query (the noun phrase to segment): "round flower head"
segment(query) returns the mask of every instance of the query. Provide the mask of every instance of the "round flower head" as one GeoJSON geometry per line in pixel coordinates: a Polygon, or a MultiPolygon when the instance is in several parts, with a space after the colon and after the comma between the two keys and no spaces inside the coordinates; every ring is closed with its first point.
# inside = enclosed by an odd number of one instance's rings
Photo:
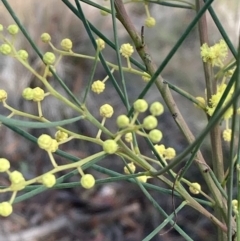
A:
{"type": "Polygon", "coordinates": [[[95,178],[90,174],[86,174],[81,178],[80,182],[82,186],[86,189],[88,189],[92,188],[95,184],[95,178]]]}
{"type": "Polygon", "coordinates": [[[191,186],[189,187],[189,191],[194,194],[199,194],[200,190],[201,192],[201,187],[199,183],[191,183],[191,186]]]}
{"type": "Polygon", "coordinates": [[[53,139],[48,135],[44,134],[42,134],[38,139],[38,145],[40,148],[45,150],[48,151],[51,147],[53,139]]]}
{"type": "Polygon", "coordinates": [[[138,99],[133,103],[133,107],[135,111],[140,112],[144,112],[146,111],[148,107],[148,103],[143,99],[138,99]]]}
{"type": "Polygon", "coordinates": [[[146,75],[142,75],[142,78],[144,82],[149,82],[151,78],[151,76],[145,72],[144,73],[142,73],[146,75]],[[144,76],[147,75],[149,76],[144,76]]]}
{"type": "Polygon", "coordinates": [[[150,28],[155,26],[156,24],[156,20],[152,17],[147,17],[145,20],[145,25],[150,28]]]}
{"type": "Polygon", "coordinates": [[[61,47],[66,51],[70,51],[71,50],[73,45],[71,40],[67,38],[66,38],[62,40],[61,43],[61,47]]]}
{"type": "Polygon", "coordinates": [[[59,130],[55,133],[55,138],[57,142],[61,142],[67,139],[68,138],[68,134],[66,132],[59,130]]]}
{"type": "Polygon", "coordinates": [[[32,100],[33,98],[33,89],[29,87],[27,88],[25,88],[22,93],[22,97],[27,100],[32,100]]]}
{"type": "Polygon", "coordinates": [[[225,129],[223,132],[223,137],[224,141],[229,142],[231,141],[232,135],[232,130],[230,129],[225,129]]]}
{"type": "Polygon", "coordinates": [[[128,58],[131,56],[134,51],[133,46],[128,43],[126,44],[122,44],[120,49],[120,53],[121,53],[123,57],[128,58]]]}
{"type": "Polygon", "coordinates": [[[117,121],[115,122],[117,122],[117,126],[120,128],[123,128],[128,126],[130,122],[129,118],[125,115],[121,115],[117,117],[117,121]]]}
{"type": "Polygon", "coordinates": [[[143,127],[147,130],[151,130],[157,127],[158,122],[156,118],[157,117],[155,117],[151,115],[150,115],[146,117],[145,117],[143,121],[143,127]]]}
{"type": "Polygon", "coordinates": [[[216,44],[210,47],[205,43],[201,46],[201,55],[204,63],[205,61],[213,66],[217,66],[222,67],[223,65],[223,60],[227,57],[228,51],[227,46],[224,40],[220,40],[219,43],[216,44]]]}
{"type": "Polygon", "coordinates": [[[165,149],[164,154],[165,159],[171,160],[172,159],[176,156],[176,152],[173,148],[169,147],[170,148],[165,149]]]}
{"type": "Polygon", "coordinates": [[[51,40],[51,36],[47,33],[43,33],[41,36],[41,38],[42,42],[47,43],[49,43],[51,40]]]}
{"type": "Polygon", "coordinates": [[[198,107],[205,108],[206,104],[206,102],[204,98],[202,97],[196,97],[197,102],[198,100],[199,105],[198,105],[194,103],[194,106],[198,107]]]}
{"type": "Polygon", "coordinates": [[[9,170],[10,166],[10,162],[6,159],[4,158],[0,158],[0,172],[7,172],[5,171],[9,170]]]}
{"type": "Polygon", "coordinates": [[[57,140],[53,139],[52,138],[52,142],[50,148],[47,150],[51,152],[56,152],[58,148],[58,144],[57,140]]]}
{"type": "Polygon", "coordinates": [[[0,53],[2,53],[4,55],[9,55],[12,51],[12,49],[10,45],[8,44],[2,44],[0,47],[0,53]]]}
{"type": "Polygon", "coordinates": [[[160,141],[161,141],[162,137],[163,136],[161,131],[156,129],[152,130],[151,130],[148,135],[149,137],[152,142],[152,143],[156,143],[160,141]]]}
{"type": "Polygon", "coordinates": [[[99,94],[103,92],[105,88],[105,83],[100,80],[96,80],[98,81],[94,81],[91,86],[92,91],[95,93],[99,94]]]}
{"type": "Polygon", "coordinates": [[[164,109],[163,105],[159,102],[155,102],[153,103],[152,103],[149,109],[151,113],[153,116],[157,116],[161,115],[164,111],[164,109]]]}
{"type": "Polygon", "coordinates": [[[108,104],[105,104],[101,106],[100,109],[100,115],[103,117],[107,118],[111,118],[111,116],[112,116],[114,112],[113,107],[108,104]]]}
{"type": "Polygon", "coordinates": [[[41,179],[42,182],[44,186],[48,187],[49,188],[53,187],[56,183],[56,180],[55,175],[54,175],[50,173],[47,173],[43,175],[41,179]]]}
{"type": "Polygon", "coordinates": [[[12,191],[17,191],[21,190],[25,188],[25,179],[22,174],[23,173],[21,173],[17,171],[14,171],[9,174],[9,178],[11,182],[11,186],[10,187],[12,191]]]}
{"type": "Polygon", "coordinates": [[[140,182],[145,183],[147,182],[148,177],[145,175],[141,176],[138,176],[137,178],[140,182]]]}
{"type": "Polygon", "coordinates": [[[4,202],[0,203],[0,215],[4,217],[5,217],[9,216],[12,212],[13,210],[12,205],[8,202],[4,202]]]}
{"type": "Polygon", "coordinates": [[[133,141],[133,137],[131,132],[127,133],[126,132],[124,139],[125,137],[125,141],[128,142],[132,142],[133,141]]]}
{"type": "Polygon", "coordinates": [[[229,107],[231,108],[228,108],[226,112],[225,112],[223,116],[225,120],[231,118],[233,114],[233,107],[229,107]]]}
{"type": "Polygon", "coordinates": [[[1,89],[0,90],[0,102],[2,102],[2,101],[7,99],[7,92],[5,90],[1,89]]]}
{"type": "Polygon", "coordinates": [[[42,101],[44,98],[44,90],[38,87],[37,87],[33,89],[33,101],[37,102],[38,101],[42,101]]]}
{"type": "Polygon", "coordinates": [[[166,149],[164,145],[162,144],[160,145],[154,145],[154,147],[157,152],[160,156],[163,156],[165,152],[166,149]]]}
{"type": "Polygon", "coordinates": [[[46,52],[43,56],[43,62],[48,65],[53,65],[56,59],[55,55],[53,54],[55,53],[50,52],[46,52]]]}
{"type": "Polygon", "coordinates": [[[28,54],[26,50],[20,50],[18,51],[18,55],[22,60],[26,61],[28,58],[28,54]]]}
{"type": "Polygon", "coordinates": [[[19,29],[17,25],[15,24],[11,24],[13,25],[9,25],[7,29],[8,32],[12,35],[16,35],[19,31],[19,29]]]}
{"type": "Polygon", "coordinates": [[[236,210],[237,212],[238,208],[238,200],[234,199],[232,201],[233,210],[236,210]]]}
{"type": "Polygon", "coordinates": [[[124,166],[124,173],[126,174],[130,174],[135,173],[136,169],[136,167],[134,163],[132,162],[130,163],[128,163],[127,166],[124,166]]]}
{"type": "Polygon", "coordinates": [[[107,140],[103,142],[103,151],[104,151],[109,154],[113,154],[117,151],[118,147],[117,143],[115,142],[117,141],[111,140],[107,140]]]}
{"type": "Polygon", "coordinates": [[[21,182],[25,181],[24,177],[23,177],[22,173],[21,173],[18,171],[14,171],[10,173],[9,176],[9,180],[10,178],[11,183],[16,184],[20,183],[21,182]]]}
{"type": "Polygon", "coordinates": [[[100,51],[104,49],[105,48],[105,44],[104,40],[103,40],[99,38],[97,40],[96,38],[96,43],[98,48],[100,51]]]}
{"type": "Polygon", "coordinates": [[[203,60],[203,62],[207,62],[211,63],[214,58],[213,52],[212,54],[210,47],[206,44],[208,43],[205,43],[201,46],[200,51],[201,49],[201,56],[203,60]]]}

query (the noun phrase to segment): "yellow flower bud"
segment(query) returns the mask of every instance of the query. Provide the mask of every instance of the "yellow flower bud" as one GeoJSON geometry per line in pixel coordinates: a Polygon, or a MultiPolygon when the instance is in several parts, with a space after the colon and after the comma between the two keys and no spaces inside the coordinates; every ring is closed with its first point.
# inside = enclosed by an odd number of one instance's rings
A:
{"type": "Polygon", "coordinates": [[[1,89],[0,90],[0,102],[2,102],[2,101],[7,99],[7,92],[5,90],[1,89]]]}
{"type": "Polygon", "coordinates": [[[45,150],[48,151],[51,147],[53,139],[48,135],[44,134],[42,134],[38,139],[38,144],[40,148],[45,150]]]}
{"type": "Polygon", "coordinates": [[[149,82],[151,78],[151,76],[145,72],[142,73],[145,74],[145,75],[142,75],[142,78],[144,82],[149,82]],[[145,76],[146,74],[149,76],[145,76]]]}
{"type": "Polygon", "coordinates": [[[29,87],[27,88],[25,88],[22,93],[22,97],[27,100],[32,100],[33,98],[33,89],[29,87]]]}
{"type": "Polygon", "coordinates": [[[16,184],[20,183],[21,182],[25,181],[24,177],[23,177],[22,173],[21,173],[18,171],[14,171],[10,173],[9,176],[9,180],[10,178],[11,183],[16,184]]]}
{"type": "Polygon", "coordinates": [[[126,133],[125,136],[125,141],[128,142],[132,142],[133,138],[132,133],[130,132],[128,133],[126,133]]]}
{"type": "Polygon", "coordinates": [[[144,112],[146,111],[148,107],[148,103],[143,99],[138,99],[133,103],[133,107],[135,111],[140,112],[144,112]]]}
{"type": "Polygon", "coordinates": [[[127,118],[129,117],[125,115],[121,115],[117,117],[117,121],[115,122],[117,122],[117,126],[120,128],[124,128],[128,126],[130,122],[129,118],[127,118]]]}
{"type": "Polygon", "coordinates": [[[91,86],[92,91],[95,93],[99,94],[103,92],[105,88],[105,83],[100,80],[96,80],[98,81],[94,81],[91,86]]]}
{"type": "Polygon", "coordinates": [[[9,178],[11,182],[11,186],[10,187],[12,191],[19,191],[25,188],[26,184],[25,186],[25,179],[22,174],[23,173],[21,173],[17,171],[14,171],[9,174],[9,178]]]}
{"type": "Polygon", "coordinates": [[[150,140],[153,142],[151,143],[155,143],[160,142],[163,136],[161,131],[156,129],[152,130],[151,130],[148,135],[150,140]]]}
{"type": "Polygon", "coordinates": [[[41,38],[42,42],[47,43],[49,43],[51,40],[51,36],[47,33],[43,33],[41,36],[41,38]]]}
{"type": "Polygon", "coordinates": [[[86,189],[88,189],[92,188],[95,184],[95,178],[90,174],[86,174],[81,178],[80,182],[82,186],[86,189]]]}
{"type": "Polygon", "coordinates": [[[162,144],[160,145],[154,145],[154,147],[157,152],[160,156],[163,156],[165,152],[166,149],[164,145],[162,144]]]}
{"type": "Polygon", "coordinates": [[[38,101],[42,101],[44,98],[44,90],[38,87],[37,87],[33,89],[33,101],[37,102],[38,101]]]}
{"type": "Polygon", "coordinates": [[[223,116],[225,120],[231,118],[233,114],[233,107],[229,107],[231,108],[228,108],[226,112],[225,112],[223,116]]]}
{"type": "Polygon", "coordinates": [[[41,179],[42,182],[44,186],[48,187],[49,188],[53,187],[56,183],[56,180],[55,175],[54,175],[50,173],[47,173],[43,175],[41,179]]]}
{"type": "Polygon", "coordinates": [[[11,54],[12,50],[11,46],[8,44],[2,44],[0,47],[0,53],[4,54],[2,55],[7,55],[11,54]]]}
{"type": "Polygon", "coordinates": [[[0,203],[0,215],[4,217],[5,217],[9,216],[12,212],[13,210],[12,205],[8,202],[4,202],[0,203]]]}
{"type": "Polygon", "coordinates": [[[158,123],[158,122],[155,116],[150,115],[146,117],[143,119],[143,127],[147,130],[151,130],[157,127],[158,123]]]}
{"type": "Polygon", "coordinates": [[[134,51],[133,46],[128,43],[124,44],[122,44],[120,49],[120,53],[121,53],[123,57],[128,58],[132,55],[134,51]]]}
{"type": "Polygon", "coordinates": [[[0,172],[7,172],[5,171],[9,170],[10,166],[10,162],[6,159],[4,158],[0,158],[0,172]]]}
{"type": "Polygon", "coordinates": [[[101,106],[100,109],[100,115],[103,117],[107,118],[111,118],[114,112],[113,107],[108,104],[105,104],[101,106]]]}
{"type": "Polygon", "coordinates": [[[43,56],[43,62],[48,65],[53,65],[56,59],[55,55],[53,54],[55,53],[50,52],[46,52],[43,56]]]}
{"type": "Polygon", "coordinates": [[[71,40],[67,38],[66,38],[62,40],[61,43],[61,47],[66,51],[70,51],[71,50],[73,45],[71,40]]]}
{"type": "Polygon", "coordinates": [[[172,148],[170,147],[166,149],[165,148],[164,155],[165,159],[169,159],[169,160],[173,159],[176,155],[176,151],[172,148]]]}
{"type": "Polygon", "coordinates": [[[100,51],[104,49],[105,48],[105,44],[104,40],[103,40],[99,38],[97,40],[96,38],[96,43],[98,48],[100,51]]]}
{"type": "Polygon", "coordinates": [[[201,187],[199,183],[191,183],[191,186],[189,188],[190,192],[194,194],[199,194],[201,190],[201,187]]]}
{"type": "Polygon", "coordinates": [[[153,17],[149,17],[145,19],[145,25],[150,28],[155,26],[156,25],[156,21],[153,17]]]}
{"type": "Polygon", "coordinates": [[[11,24],[13,25],[9,25],[7,29],[8,32],[12,35],[16,35],[19,31],[19,29],[17,25],[15,24],[11,24]]]}
{"type": "Polygon", "coordinates": [[[152,103],[149,109],[149,110],[153,116],[157,116],[161,115],[164,111],[164,109],[163,105],[159,102],[155,102],[153,103],[152,103]]]}
{"type": "Polygon", "coordinates": [[[201,108],[205,108],[206,104],[206,102],[204,98],[202,97],[196,97],[196,100],[199,102],[199,105],[195,104],[194,102],[194,106],[199,107],[200,104],[200,106],[201,108]]]}
{"type": "Polygon", "coordinates": [[[223,137],[224,141],[229,142],[231,141],[232,135],[232,130],[230,129],[225,129],[223,132],[223,137]]]}
{"type": "Polygon", "coordinates": [[[238,211],[238,200],[234,199],[232,201],[233,210],[238,211]]]}
{"type": "Polygon", "coordinates": [[[27,51],[24,50],[20,50],[18,51],[18,55],[22,60],[26,61],[28,59],[28,55],[27,51]]]}
{"type": "Polygon", "coordinates": [[[59,130],[55,133],[55,139],[59,142],[61,142],[67,139],[68,138],[68,134],[66,132],[59,130]]]}
{"type": "Polygon", "coordinates": [[[48,135],[44,134],[42,134],[38,139],[38,144],[40,148],[46,151],[53,152],[55,152],[58,148],[58,144],[57,140],[53,139],[48,135]]]}
{"type": "Polygon", "coordinates": [[[127,166],[124,166],[124,173],[126,174],[130,174],[135,173],[136,169],[136,167],[134,163],[132,162],[130,163],[128,163],[127,166]],[[132,172],[129,172],[129,168],[130,170],[132,172]]]}
{"type": "Polygon", "coordinates": [[[140,182],[145,183],[147,182],[148,177],[145,175],[141,176],[138,176],[137,178],[140,182]]]}
{"type": "Polygon", "coordinates": [[[103,142],[103,151],[104,151],[109,154],[112,154],[116,152],[118,148],[118,146],[116,142],[117,141],[111,140],[107,140],[103,142]]]}
{"type": "Polygon", "coordinates": [[[51,152],[56,152],[58,148],[58,144],[57,140],[53,139],[52,138],[52,142],[50,148],[47,150],[51,152]]]}

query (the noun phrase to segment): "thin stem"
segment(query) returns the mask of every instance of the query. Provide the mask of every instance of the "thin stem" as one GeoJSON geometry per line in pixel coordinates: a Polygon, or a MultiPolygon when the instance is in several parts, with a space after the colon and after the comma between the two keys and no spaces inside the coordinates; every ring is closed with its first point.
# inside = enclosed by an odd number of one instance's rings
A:
{"type": "MultiPolygon", "coordinates": [[[[130,107],[128,97],[125,80],[123,72],[122,64],[120,54],[119,48],[120,49],[118,38],[119,40],[117,29],[115,13],[114,0],[111,0],[110,3],[112,11],[112,20],[113,28],[114,40],[116,48],[117,61],[118,63],[120,77],[122,84],[123,89],[123,93],[126,103],[126,108],[128,111],[130,107]]],[[[129,64],[128,63],[128,68],[130,69],[132,68],[129,68],[129,64]]],[[[129,57],[128,60],[129,62],[129,57]]]]}

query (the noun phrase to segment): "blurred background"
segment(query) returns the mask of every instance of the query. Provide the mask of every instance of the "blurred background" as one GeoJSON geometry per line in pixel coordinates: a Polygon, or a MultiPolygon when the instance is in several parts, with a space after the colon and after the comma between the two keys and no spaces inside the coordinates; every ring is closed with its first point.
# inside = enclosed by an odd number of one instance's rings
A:
{"type": "MultiPolygon", "coordinates": [[[[137,186],[126,182],[119,182],[102,185],[87,191],[80,188],[64,190],[50,190],[28,200],[14,205],[14,214],[7,218],[1,218],[0,240],[19,241],[25,240],[38,241],[75,241],[79,240],[94,241],[140,241],[163,221],[164,217],[159,214],[137,186]]],[[[94,55],[94,51],[87,34],[80,20],[59,0],[45,1],[20,0],[18,1],[10,0],[9,3],[24,26],[43,53],[51,49],[48,45],[42,43],[40,37],[43,32],[48,32],[52,37],[52,43],[59,48],[62,38],[70,38],[73,42],[73,50],[78,53],[90,55],[94,55]]],[[[151,15],[156,19],[157,25],[153,29],[145,28],[145,41],[148,46],[154,62],[159,65],[169,52],[195,15],[194,10],[178,9],[150,4],[151,15]]],[[[196,26],[162,73],[163,78],[195,96],[204,96],[204,75],[200,56],[198,30],[196,26]]],[[[4,126],[0,127],[0,156],[10,160],[13,168],[21,171],[27,179],[32,178],[51,168],[48,158],[43,151],[4,126]]],[[[40,82],[14,59],[6,56],[0,56],[0,89],[5,89],[8,93],[7,103],[17,109],[31,113],[36,114],[36,106],[22,99],[21,94],[24,88],[41,86],[40,82]]],[[[81,98],[85,87],[89,79],[93,62],[85,59],[64,57],[57,69],[58,74],[77,97],[81,98]]],[[[176,222],[194,240],[216,240],[215,229],[211,223],[191,208],[186,207],[178,214],[176,222]]],[[[92,114],[100,120],[99,108],[102,104],[109,103],[114,106],[115,110],[113,120],[107,121],[107,126],[112,130],[116,130],[114,117],[127,113],[110,81],[107,81],[105,94],[97,95],[90,92],[87,102],[87,106],[92,114]]],[[[217,0],[213,6],[220,20],[233,43],[236,47],[239,24],[238,0],[225,1],[217,0]]],[[[165,113],[159,118],[159,128],[163,131],[164,135],[162,142],[165,146],[172,146],[179,154],[187,145],[185,139],[176,126],[171,115],[166,109],[165,113]]],[[[182,113],[194,134],[198,135],[206,124],[206,118],[203,112],[193,107],[191,103],[173,91],[174,97],[182,113]]],[[[81,3],[87,18],[94,26],[113,41],[111,16],[102,16],[99,10],[81,3]]],[[[56,120],[73,117],[76,113],[53,98],[49,97],[43,101],[43,113],[49,120],[56,120]]],[[[60,147],[65,151],[80,158],[85,157],[100,150],[98,146],[83,142],[72,141],[60,147]]],[[[43,64],[21,33],[16,37],[16,49],[26,49],[29,54],[29,62],[38,72],[42,72],[43,64]]],[[[140,77],[127,73],[126,78],[130,104],[134,101],[146,84],[140,77]]],[[[136,27],[140,31],[146,17],[143,3],[128,3],[127,8],[136,27]]],[[[161,206],[169,214],[173,212],[172,197],[151,191],[150,193],[161,206]]],[[[85,121],[71,126],[71,130],[86,135],[95,136],[98,130],[85,121]]],[[[99,165],[121,173],[124,165],[122,161],[112,156],[101,161],[99,165]]],[[[152,240],[158,241],[179,240],[185,240],[173,229],[163,235],[156,235],[152,240]]],[[[221,35],[208,15],[210,43],[214,44],[220,40],[221,35]]],[[[12,18],[0,2],[0,23],[5,27],[13,23],[12,18]]],[[[160,95],[156,88],[152,88],[146,96],[148,103],[158,100],[164,104],[160,95]]],[[[131,42],[126,32],[119,23],[118,33],[120,44],[131,42]]],[[[105,58],[110,62],[116,63],[116,53],[108,46],[104,51],[105,58]]],[[[187,177],[192,181],[201,180],[200,173],[193,167],[187,177]]],[[[207,138],[202,148],[205,159],[210,161],[211,155],[207,138]]],[[[106,75],[104,69],[99,65],[96,74],[96,79],[103,79],[106,75]]],[[[66,95],[57,82],[51,77],[50,82],[61,94],[66,95]]],[[[29,129],[30,133],[37,137],[47,130],[29,129]]],[[[107,176],[90,169],[86,171],[93,173],[96,178],[106,178],[107,176]]],[[[149,154],[145,149],[146,144],[144,140],[139,142],[141,151],[145,154],[149,154]]],[[[0,177],[0,185],[8,185],[7,177],[0,177]]],[[[149,180],[150,183],[164,187],[164,184],[155,180],[149,180]]],[[[0,114],[8,115],[8,111],[0,106],[0,114]]],[[[66,163],[65,159],[55,156],[58,163],[66,163]]],[[[98,4],[109,5],[108,1],[98,0],[98,4]]],[[[73,177],[68,181],[79,181],[79,176],[73,177]]],[[[1,195],[0,200],[6,200],[7,195],[1,195]]],[[[176,205],[180,204],[181,200],[175,199],[176,205]]],[[[48,130],[48,134],[54,134],[54,130],[48,130]]],[[[140,61],[136,53],[132,56],[140,61]]],[[[166,226],[163,232],[168,230],[171,226],[166,226]]],[[[118,81],[118,73],[113,73],[118,81]]]]}

